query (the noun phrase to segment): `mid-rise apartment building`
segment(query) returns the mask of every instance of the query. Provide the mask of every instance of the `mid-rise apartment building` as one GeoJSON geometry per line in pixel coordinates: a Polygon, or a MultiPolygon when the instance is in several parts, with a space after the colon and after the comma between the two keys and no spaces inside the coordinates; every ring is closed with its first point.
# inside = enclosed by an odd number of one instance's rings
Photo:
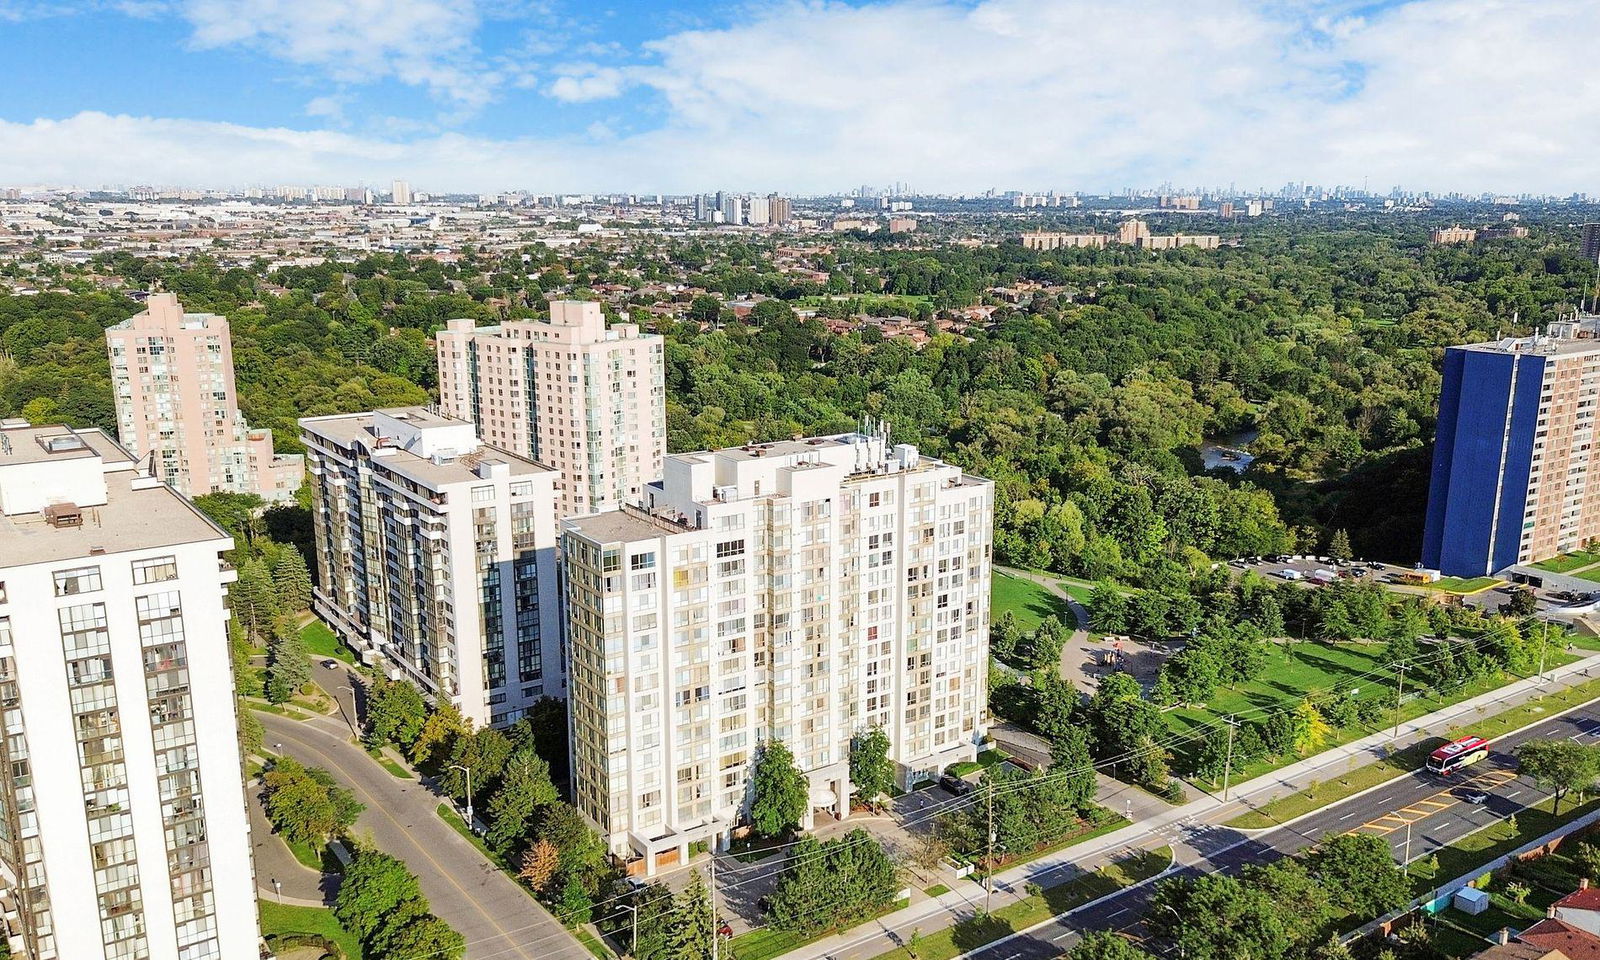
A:
{"type": "Polygon", "coordinates": [[[437,336],[441,409],[450,415],[476,424],[484,442],[556,468],[562,515],[584,514],[639,500],[645,484],[659,477],[666,446],[666,426],[663,339],[626,322],[607,326],[599,303],[554,300],[549,319],[513,321],[477,329],[471,320],[453,320],[437,336]]]}
{"type": "Polygon", "coordinates": [[[1600,397],[1600,316],[1574,315],[1552,324],[1547,334],[1453,347],[1446,350],[1423,548],[1423,564],[1455,576],[1487,576],[1513,564],[1537,561],[1579,547],[1600,534],[1600,484],[1595,471],[1595,416],[1600,397]]]}
{"type": "Polygon", "coordinates": [[[417,407],[301,419],[300,423],[310,465],[319,584],[314,591],[314,610],[369,662],[381,664],[393,678],[410,680],[437,702],[450,702],[478,724],[512,723],[538,697],[564,695],[557,580],[555,471],[525,458],[481,443],[471,423],[417,407]]]}
{"type": "Polygon", "coordinates": [[[301,485],[304,459],[297,455],[274,455],[271,430],[250,428],[238,408],[229,324],[224,316],[185,312],[174,293],[159,293],[150,295],[144,311],[106,330],[121,444],[136,456],[151,461],[156,475],[190,498],[214,492],[255,493],[270,501],[288,500],[301,485]]]}
{"type": "Polygon", "coordinates": [[[233,545],[228,536],[103,433],[0,422],[0,716],[7,735],[0,743],[0,895],[13,954],[39,960],[230,960],[257,954],[256,896],[239,752],[224,599],[234,575],[218,556],[233,545]]]}
{"type": "Polygon", "coordinates": [[[750,771],[763,742],[782,740],[810,782],[812,805],[845,817],[850,806],[849,745],[854,736],[877,726],[887,732],[902,785],[936,775],[948,764],[973,758],[985,737],[993,483],[969,476],[904,444],[890,447],[885,430],[668,456],[663,480],[648,486],[644,504],[564,521],[563,543],[570,654],[569,692],[576,804],[620,856],[641,858],[646,874],[684,857],[695,841],[719,839],[748,807],[750,771]]]}

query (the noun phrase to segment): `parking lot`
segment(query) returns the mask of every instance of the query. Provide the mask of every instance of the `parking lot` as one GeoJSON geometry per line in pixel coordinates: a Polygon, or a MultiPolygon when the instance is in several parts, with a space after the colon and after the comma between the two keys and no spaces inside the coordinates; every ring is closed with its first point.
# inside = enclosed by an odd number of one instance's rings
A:
{"type": "Polygon", "coordinates": [[[1245,558],[1229,561],[1229,565],[1237,570],[1252,570],[1262,576],[1272,579],[1313,584],[1319,582],[1319,575],[1329,581],[1336,579],[1362,579],[1382,583],[1403,583],[1405,576],[1413,572],[1411,568],[1378,562],[1348,561],[1341,565],[1329,558],[1310,555],[1290,555],[1277,557],[1245,558]]]}

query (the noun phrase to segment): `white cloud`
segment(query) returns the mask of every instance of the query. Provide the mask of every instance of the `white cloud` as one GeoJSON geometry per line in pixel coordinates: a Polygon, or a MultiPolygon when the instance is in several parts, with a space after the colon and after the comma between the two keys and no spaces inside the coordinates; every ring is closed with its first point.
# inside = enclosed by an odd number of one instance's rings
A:
{"type": "Polygon", "coordinates": [[[308,116],[325,118],[335,123],[342,124],[345,120],[345,107],[347,98],[339,95],[327,95],[314,98],[307,102],[303,112],[308,116]]]}
{"type": "Polygon", "coordinates": [[[563,72],[545,88],[548,95],[563,102],[574,103],[615,98],[623,92],[626,80],[623,70],[590,65],[570,65],[559,69],[563,72]]]}
{"type": "MultiPolygon", "coordinates": [[[[1144,0],[884,0],[860,6],[808,2],[765,8],[728,28],[683,30],[647,45],[645,64],[602,60],[549,71],[538,89],[575,106],[628,93],[649,98],[649,111],[617,120],[617,103],[606,104],[587,134],[494,139],[401,130],[368,137],[87,113],[56,121],[0,125],[0,182],[112,183],[380,182],[395,175],[432,189],[824,189],[901,180],[926,189],[976,190],[988,187],[1099,189],[1149,183],[1276,185],[1288,179],[1475,190],[1595,190],[1600,184],[1600,77],[1589,66],[1588,40],[1600,27],[1600,5],[1590,0],[1411,0],[1379,12],[1342,0],[1267,6],[1257,0],[1144,0]],[[661,117],[658,128],[638,134],[640,116],[661,117]]],[[[391,75],[437,89],[466,107],[493,87],[469,67],[473,31],[450,16],[482,17],[467,0],[349,0],[363,29],[342,34],[317,0],[186,0],[206,44],[246,43],[341,75],[391,75]],[[379,22],[403,5],[411,16],[379,22]]]]}
{"type": "Polygon", "coordinates": [[[481,106],[491,100],[499,80],[492,69],[486,68],[473,39],[485,20],[485,10],[477,0],[191,0],[182,0],[180,11],[193,27],[192,43],[199,48],[249,47],[285,61],[314,69],[343,83],[367,83],[391,77],[465,105],[481,106]]]}

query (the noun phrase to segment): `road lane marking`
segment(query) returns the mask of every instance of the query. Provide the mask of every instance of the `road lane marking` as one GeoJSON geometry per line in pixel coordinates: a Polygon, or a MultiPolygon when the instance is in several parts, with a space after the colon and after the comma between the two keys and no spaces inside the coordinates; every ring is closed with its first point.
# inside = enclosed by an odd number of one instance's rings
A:
{"type": "MultiPolygon", "coordinates": [[[[1395,812],[1383,814],[1346,832],[1353,834],[1365,831],[1370,835],[1385,836],[1404,827],[1408,827],[1463,802],[1455,793],[1466,788],[1492,789],[1515,780],[1519,775],[1517,771],[1505,768],[1497,768],[1483,773],[1454,786],[1448,787],[1423,799],[1415,801],[1395,812]]],[[[1393,800],[1392,796],[1377,802],[1381,804],[1393,800]]]]}

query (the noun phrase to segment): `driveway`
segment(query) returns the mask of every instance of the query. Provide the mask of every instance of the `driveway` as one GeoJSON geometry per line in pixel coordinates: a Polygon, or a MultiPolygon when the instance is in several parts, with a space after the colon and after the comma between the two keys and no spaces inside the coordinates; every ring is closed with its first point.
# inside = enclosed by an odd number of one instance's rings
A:
{"type": "Polygon", "coordinates": [[[380,849],[403,860],[416,875],[433,912],[466,937],[468,960],[593,960],[577,940],[519,886],[488,861],[435,812],[442,799],[419,781],[396,779],[351,741],[349,726],[335,717],[299,721],[268,714],[257,714],[265,729],[264,741],[304,763],[327,769],[366,806],[354,829],[356,835],[370,835],[380,849]]]}

